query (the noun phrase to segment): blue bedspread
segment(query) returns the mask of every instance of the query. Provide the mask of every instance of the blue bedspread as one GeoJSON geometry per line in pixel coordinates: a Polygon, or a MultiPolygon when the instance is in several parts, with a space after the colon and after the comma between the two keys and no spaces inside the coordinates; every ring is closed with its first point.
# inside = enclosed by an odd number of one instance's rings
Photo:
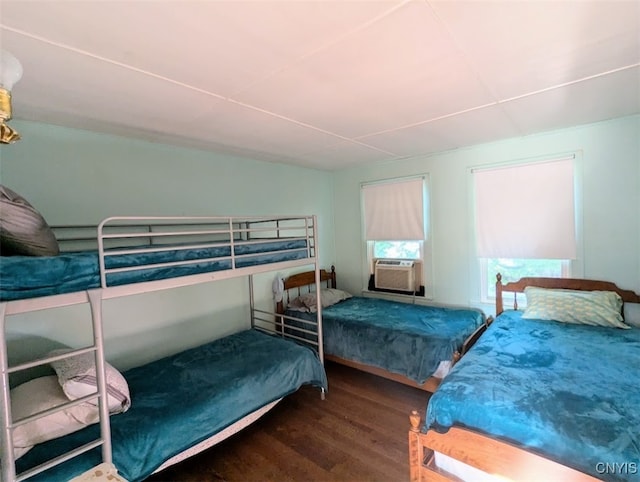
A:
{"type": "MultiPolygon", "coordinates": [[[[299,344],[253,330],[247,330],[125,372],[131,393],[132,405],[129,411],[111,417],[113,460],[121,475],[131,482],[143,480],[166,460],[216,433],[264,405],[293,392],[305,383],[327,388],[326,374],[315,352],[299,344]]],[[[83,430],[59,439],[38,445],[18,460],[18,472],[22,471],[42,460],[45,455],[51,456],[97,438],[100,427],[94,425],[83,430]]],[[[31,480],[50,481],[64,481],[100,463],[99,450],[94,450],[46,472],[31,480]]]]}
{"type": "Polygon", "coordinates": [[[516,444],[551,459],[601,479],[610,480],[626,480],[640,473],[640,361],[640,329],[628,330],[522,319],[521,312],[507,311],[498,317],[476,344],[455,367],[431,398],[427,410],[425,430],[430,428],[443,432],[453,425],[470,428],[516,444]],[[603,472],[604,464],[621,464],[617,474],[603,472]]]}
{"type": "MultiPolygon", "coordinates": [[[[11,256],[0,257],[0,301],[6,301],[67,293],[100,287],[100,277],[97,251],[87,251],[61,254],[53,257],[11,256]]],[[[275,241],[257,244],[235,246],[235,256],[245,256],[236,259],[236,267],[244,267],[300,259],[308,257],[306,240],[298,240],[275,241]]],[[[231,269],[231,259],[222,259],[183,265],[122,272],[107,275],[108,286],[123,285],[133,283],[158,280],[229,269],[231,269]]],[[[119,268],[131,266],[143,266],[158,263],[229,257],[232,249],[228,246],[206,248],[108,256],[105,260],[106,268],[119,268]]]]}
{"type": "MultiPolygon", "coordinates": [[[[387,370],[407,377],[422,384],[435,372],[440,362],[452,360],[454,352],[461,349],[464,340],[485,321],[482,312],[470,309],[452,309],[411,304],[366,297],[353,297],[323,309],[323,333],[325,353],[387,370]]],[[[315,314],[290,311],[288,315],[315,320],[315,314]]]]}

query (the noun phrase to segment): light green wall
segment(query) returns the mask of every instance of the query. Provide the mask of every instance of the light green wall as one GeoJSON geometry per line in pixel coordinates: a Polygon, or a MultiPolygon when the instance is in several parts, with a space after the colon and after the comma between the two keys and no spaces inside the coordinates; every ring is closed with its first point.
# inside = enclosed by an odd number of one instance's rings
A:
{"type": "MultiPolygon", "coordinates": [[[[464,305],[477,304],[479,289],[473,239],[469,176],[469,168],[479,165],[577,152],[581,188],[580,203],[582,218],[581,263],[584,277],[613,280],[624,288],[640,290],[640,115],[391,163],[338,171],[333,173],[243,159],[35,123],[11,121],[24,138],[17,144],[0,147],[0,181],[29,199],[51,224],[74,223],[95,223],[109,215],[208,215],[315,214],[319,215],[320,255],[324,267],[336,262],[339,286],[357,294],[363,287],[360,197],[360,182],[425,173],[430,175],[433,246],[434,303],[464,305]]],[[[234,331],[248,323],[247,279],[237,279],[113,300],[105,302],[107,358],[122,369],[234,331]]],[[[10,319],[11,336],[42,335],[65,344],[79,344],[89,311],[86,307],[70,307],[10,319]]],[[[271,273],[258,278],[258,298],[269,304],[271,273]]],[[[483,306],[489,314],[494,308],[483,306]]]]}
{"type": "MultiPolygon", "coordinates": [[[[115,215],[230,215],[317,214],[320,234],[319,252],[323,268],[334,263],[332,176],[329,172],[217,155],[211,153],[36,123],[12,121],[12,125],[22,134],[22,140],[15,144],[1,147],[0,181],[25,197],[39,210],[50,224],[96,224],[105,217],[115,215]]],[[[243,278],[105,301],[105,331],[108,359],[121,368],[127,368],[248,326],[248,280],[243,278]]],[[[73,307],[14,317],[10,322],[10,333],[22,336],[37,334],[71,345],[81,343],[81,328],[87,325],[88,307],[73,307]]],[[[257,297],[264,303],[271,304],[270,288],[274,273],[257,276],[257,297]]]]}
{"type": "MultiPolygon", "coordinates": [[[[532,159],[572,152],[576,153],[580,191],[578,195],[582,226],[581,253],[577,265],[582,271],[573,275],[615,281],[619,286],[640,292],[640,115],[614,120],[440,153],[435,155],[334,172],[336,252],[337,267],[340,285],[352,292],[359,292],[363,287],[362,263],[364,246],[361,233],[360,182],[426,173],[430,175],[431,193],[431,222],[433,249],[434,303],[478,306],[479,294],[479,281],[477,261],[474,255],[474,241],[470,177],[470,167],[522,159],[532,159]]],[[[487,313],[492,312],[493,306],[485,305],[487,313]]]]}

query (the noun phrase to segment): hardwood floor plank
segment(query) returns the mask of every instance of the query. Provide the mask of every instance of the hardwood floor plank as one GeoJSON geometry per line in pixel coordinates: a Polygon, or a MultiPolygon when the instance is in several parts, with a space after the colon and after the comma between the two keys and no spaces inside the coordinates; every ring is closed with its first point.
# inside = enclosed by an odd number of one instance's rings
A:
{"type": "Polygon", "coordinates": [[[288,445],[279,440],[270,433],[263,431],[258,431],[252,435],[251,444],[251,450],[258,451],[272,462],[278,469],[277,477],[272,480],[283,480],[281,474],[286,475],[288,480],[321,480],[326,478],[328,472],[315,463],[315,459],[311,459],[302,455],[296,448],[288,445]]]}
{"type": "Polygon", "coordinates": [[[348,460],[347,455],[338,448],[321,440],[317,437],[308,437],[305,427],[279,428],[274,436],[280,441],[293,447],[300,456],[308,460],[312,460],[317,465],[328,472],[337,464],[348,460]]]}
{"type": "Polygon", "coordinates": [[[407,444],[408,414],[414,408],[424,413],[429,396],[426,392],[347,367],[328,362],[326,366],[329,383],[329,391],[325,401],[321,400],[317,388],[304,387],[284,399],[269,412],[246,429],[204,452],[150,477],[146,482],[257,482],[270,481],[287,482],[308,481],[339,482],[364,481],[399,482],[408,481],[408,448],[407,444]]]}

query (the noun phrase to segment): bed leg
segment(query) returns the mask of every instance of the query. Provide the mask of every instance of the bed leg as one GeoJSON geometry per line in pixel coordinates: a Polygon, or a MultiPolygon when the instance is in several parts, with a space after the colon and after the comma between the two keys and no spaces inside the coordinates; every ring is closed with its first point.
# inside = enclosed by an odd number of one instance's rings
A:
{"type": "Polygon", "coordinates": [[[321,400],[325,400],[326,396],[326,392],[324,387],[321,387],[321,400]]]}
{"type": "Polygon", "coordinates": [[[422,462],[422,452],[419,437],[420,414],[414,409],[409,416],[411,426],[408,434],[409,436],[409,458],[410,476],[409,478],[410,482],[419,482],[420,478],[420,469],[422,462]]]}

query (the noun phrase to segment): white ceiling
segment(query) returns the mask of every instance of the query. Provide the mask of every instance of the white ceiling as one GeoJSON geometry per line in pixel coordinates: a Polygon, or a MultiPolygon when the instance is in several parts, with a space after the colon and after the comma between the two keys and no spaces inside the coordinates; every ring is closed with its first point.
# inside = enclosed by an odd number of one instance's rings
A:
{"type": "Polygon", "coordinates": [[[13,89],[14,117],[272,161],[330,170],[421,155],[490,141],[640,113],[640,1],[591,0],[573,1],[514,0],[316,1],[142,1],[0,0],[1,47],[13,53],[24,66],[24,77],[13,89]]]}

